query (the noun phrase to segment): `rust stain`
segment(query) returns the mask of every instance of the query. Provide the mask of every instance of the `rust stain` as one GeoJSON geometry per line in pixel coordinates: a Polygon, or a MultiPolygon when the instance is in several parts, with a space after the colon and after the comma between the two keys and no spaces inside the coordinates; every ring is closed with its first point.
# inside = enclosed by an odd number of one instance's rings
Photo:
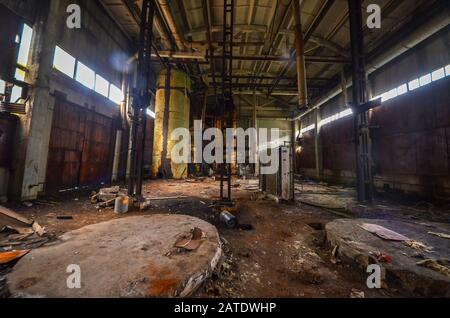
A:
{"type": "Polygon", "coordinates": [[[178,288],[180,284],[180,280],[177,276],[173,271],[153,265],[146,266],[145,272],[149,278],[149,285],[147,291],[147,295],[150,297],[168,297],[173,296],[175,292],[178,288]]]}
{"type": "Polygon", "coordinates": [[[26,289],[36,284],[39,280],[39,279],[35,277],[30,277],[32,278],[27,278],[21,281],[17,286],[18,289],[26,289]]]}
{"type": "Polygon", "coordinates": [[[178,280],[169,278],[166,279],[162,278],[162,279],[151,280],[151,284],[148,290],[148,295],[153,297],[158,296],[168,296],[173,293],[171,292],[177,289],[177,286],[179,282],[178,280]]]}

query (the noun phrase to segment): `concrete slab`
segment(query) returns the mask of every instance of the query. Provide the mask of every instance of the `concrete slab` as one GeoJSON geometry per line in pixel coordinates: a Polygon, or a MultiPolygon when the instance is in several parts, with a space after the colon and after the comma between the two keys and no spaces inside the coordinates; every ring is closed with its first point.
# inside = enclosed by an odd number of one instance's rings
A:
{"type": "Polygon", "coordinates": [[[218,264],[222,254],[218,232],[214,226],[198,218],[181,215],[158,215],[127,217],[84,227],[64,234],[57,242],[32,251],[19,261],[7,278],[9,289],[13,297],[57,297],[61,298],[76,297],[90,298],[107,297],[189,297],[210,274],[218,264]],[[182,235],[188,235],[194,227],[200,228],[206,235],[198,249],[194,251],[183,251],[172,246],[182,235]],[[67,281],[73,279],[72,272],[67,273],[68,266],[72,264],[79,265],[81,273],[81,288],[68,289],[67,281]]]}
{"type": "Polygon", "coordinates": [[[337,254],[342,261],[361,269],[362,273],[366,273],[367,265],[375,263],[380,264],[383,270],[383,281],[384,287],[395,289],[402,289],[418,296],[441,297],[450,297],[450,277],[437,271],[417,265],[421,260],[428,259],[445,261],[450,259],[450,240],[432,235],[427,232],[450,233],[450,224],[445,224],[428,222],[424,223],[418,223],[390,220],[358,219],[338,219],[326,225],[327,241],[333,248],[337,246],[337,254]],[[416,249],[406,242],[391,241],[383,239],[360,227],[365,223],[377,224],[403,235],[410,239],[421,243],[432,249],[421,248],[416,245],[416,249]],[[392,256],[392,263],[381,262],[372,254],[379,252],[392,256]]]}

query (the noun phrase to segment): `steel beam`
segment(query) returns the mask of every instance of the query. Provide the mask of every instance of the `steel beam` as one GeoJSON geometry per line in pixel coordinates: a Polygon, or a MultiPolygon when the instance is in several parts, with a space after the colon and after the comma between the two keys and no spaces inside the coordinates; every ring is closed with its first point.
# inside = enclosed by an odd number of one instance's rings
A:
{"type": "Polygon", "coordinates": [[[365,60],[363,27],[362,16],[362,0],[348,0],[350,24],[350,31],[352,58],[352,93],[353,97],[352,106],[355,114],[354,119],[355,149],[355,157],[357,181],[357,198],[359,202],[371,202],[373,198],[372,162],[371,155],[371,143],[368,111],[360,112],[359,108],[367,102],[365,60]]]}

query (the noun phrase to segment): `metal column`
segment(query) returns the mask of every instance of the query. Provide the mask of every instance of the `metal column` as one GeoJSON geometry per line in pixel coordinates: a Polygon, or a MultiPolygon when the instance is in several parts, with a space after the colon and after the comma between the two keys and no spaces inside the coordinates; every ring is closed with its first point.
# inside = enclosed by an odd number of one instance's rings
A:
{"type": "Polygon", "coordinates": [[[352,84],[353,96],[352,106],[355,114],[354,128],[355,136],[355,145],[357,184],[357,196],[359,202],[371,202],[373,198],[373,187],[371,157],[371,143],[369,123],[369,115],[368,111],[360,111],[361,105],[366,104],[367,100],[364,43],[362,16],[362,0],[348,0],[350,23],[351,48],[352,52],[352,74],[353,86],[352,84]]]}
{"type": "MultiPolygon", "coordinates": [[[[221,121],[221,129],[224,129],[232,127],[232,116],[230,116],[233,112],[234,107],[232,93],[232,72],[233,50],[233,35],[234,13],[234,0],[224,0],[223,21],[222,65],[222,102],[220,108],[219,120],[221,121]]],[[[231,171],[231,163],[226,163],[226,141],[224,147],[224,163],[218,165],[218,168],[220,176],[220,200],[224,202],[231,202],[231,180],[232,176],[231,171]],[[224,194],[225,181],[226,181],[227,191],[227,195],[224,194]]]]}
{"type": "Polygon", "coordinates": [[[295,31],[295,37],[296,59],[297,78],[298,86],[298,106],[300,109],[308,107],[307,85],[306,78],[306,71],[304,49],[304,41],[302,29],[301,16],[301,7],[300,0],[294,0],[294,5],[295,31]]]}
{"type": "Polygon", "coordinates": [[[145,133],[146,111],[150,103],[150,86],[151,64],[151,54],[153,30],[153,23],[155,8],[155,1],[148,0],[144,0],[142,6],[138,58],[137,77],[136,86],[133,90],[133,100],[132,104],[133,112],[131,120],[132,124],[130,129],[131,139],[131,144],[130,148],[131,152],[130,161],[131,161],[129,182],[128,187],[128,194],[139,200],[142,195],[142,184],[143,156],[145,140],[145,133]]]}

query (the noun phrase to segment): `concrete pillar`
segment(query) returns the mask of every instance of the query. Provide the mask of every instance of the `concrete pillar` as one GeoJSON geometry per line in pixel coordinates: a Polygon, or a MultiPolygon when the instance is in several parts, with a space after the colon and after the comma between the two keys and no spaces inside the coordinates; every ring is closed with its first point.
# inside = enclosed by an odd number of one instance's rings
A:
{"type": "Polygon", "coordinates": [[[50,136],[52,124],[54,104],[54,97],[50,96],[50,79],[53,66],[53,59],[56,40],[63,24],[61,20],[64,16],[61,12],[60,7],[61,2],[57,0],[51,0],[49,1],[43,1],[43,7],[48,2],[48,10],[42,9],[41,14],[34,28],[34,38],[32,53],[32,64],[30,68],[29,79],[31,83],[30,97],[26,118],[22,123],[24,124],[22,137],[23,146],[23,174],[18,182],[21,183],[20,198],[23,200],[35,199],[40,191],[44,190],[50,136]]]}

